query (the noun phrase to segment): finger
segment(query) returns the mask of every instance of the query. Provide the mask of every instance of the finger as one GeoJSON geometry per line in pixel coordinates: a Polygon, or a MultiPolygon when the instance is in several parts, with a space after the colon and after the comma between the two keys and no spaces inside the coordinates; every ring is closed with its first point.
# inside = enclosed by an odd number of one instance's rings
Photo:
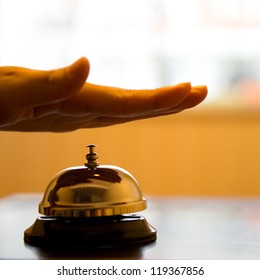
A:
{"type": "Polygon", "coordinates": [[[86,83],[78,95],[64,102],[60,108],[60,112],[67,114],[84,114],[84,112],[90,112],[98,115],[122,117],[133,116],[138,116],[138,115],[161,110],[173,107],[181,103],[189,95],[191,88],[190,83],[184,83],[172,86],[169,86],[156,89],[147,90],[130,90],[119,88],[95,85],[86,83]]]}
{"type": "Polygon", "coordinates": [[[192,87],[191,94],[182,102],[177,106],[176,105],[176,109],[181,110],[192,108],[204,101],[207,96],[208,91],[206,86],[202,85],[204,86],[198,86],[192,87]]]}
{"type": "Polygon", "coordinates": [[[191,93],[183,102],[176,106],[172,108],[160,111],[155,111],[148,114],[145,114],[134,117],[113,117],[101,116],[96,118],[92,120],[91,124],[88,124],[88,127],[94,128],[97,127],[102,127],[107,126],[124,123],[126,122],[139,120],[156,117],[165,116],[178,113],[184,110],[194,107],[198,105],[206,98],[207,94],[207,87],[205,86],[196,86],[192,88],[191,93]]]}
{"type": "Polygon", "coordinates": [[[80,91],[85,82],[89,72],[89,63],[87,59],[83,57],[71,65],[67,67],[55,70],[48,71],[44,71],[24,69],[24,76],[20,77],[22,81],[20,86],[22,93],[20,97],[22,105],[27,106],[36,106],[53,103],[64,100],[72,96],[80,91]]]}
{"type": "Polygon", "coordinates": [[[151,90],[128,90],[116,88],[102,87],[94,85],[87,84],[86,90],[84,87],[85,98],[89,101],[91,105],[91,109],[95,112],[99,112],[106,115],[115,116],[133,116],[161,110],[170,107],[175,106],[183,101],[188,95],[190,93],[191,87],[190,83],[184,83],[179,85],[164,87],[160,88],[151,90]]]}

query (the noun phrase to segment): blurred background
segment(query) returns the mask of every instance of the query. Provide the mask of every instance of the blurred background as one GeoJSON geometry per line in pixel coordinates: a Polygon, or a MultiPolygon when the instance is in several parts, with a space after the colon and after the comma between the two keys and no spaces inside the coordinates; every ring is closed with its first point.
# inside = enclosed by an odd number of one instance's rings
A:
{"type": "Polygon", "coordinates": [[[260,149],[260,3],[256,0],[123,0],[37,0],[0,0],[0,66],[12,65],[38,69],[51,69],[65,66],[82,56],[87,56],[91,64],[91,69],[88,82],[126,88],[153,88],[188,81],[194,84],[207,84],[209,92],[207,100],[196,108],[176,115],[146,120],[100,129],[88,129],[64,134],[0,132],[0,197],[19,192],[43,192],[54,175],[60,170],[71,166],[84,164],[87,144],[96,143],[100,163],[118,165],[128,170],[137,178],[144,193],[148,195],[201,196],[260,196],[260,173],[259,169],[260,149]]]}

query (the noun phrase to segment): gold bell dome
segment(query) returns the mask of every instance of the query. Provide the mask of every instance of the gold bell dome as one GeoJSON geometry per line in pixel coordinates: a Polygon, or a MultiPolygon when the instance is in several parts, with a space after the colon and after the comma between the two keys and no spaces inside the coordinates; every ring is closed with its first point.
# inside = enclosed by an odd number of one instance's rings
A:
{"type": "Polygon", "coordinates": [[[101,165],[97,162],[98,156],[94,151],[95,145],[88,145],[89,151],[86,157],[87,161],[84,166],[80,166],[68,168],[59,172],[48,185],[42,200],[39,206],[39,213],[49,216],[64,217],[92,217],[111,216],[137,212],[146,209],[146,200],[143,196],[139,185],[136,179],[127,171],[119,167],[111,165],[101,165]]]}

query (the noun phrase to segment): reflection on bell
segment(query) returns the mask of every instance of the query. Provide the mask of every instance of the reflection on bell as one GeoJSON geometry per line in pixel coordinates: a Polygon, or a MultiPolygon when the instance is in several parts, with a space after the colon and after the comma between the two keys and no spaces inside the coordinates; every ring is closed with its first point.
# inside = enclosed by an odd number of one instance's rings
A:
{"type": "Polygon", "coordinates": [[[59,172],[49,184],[39,205],[39,212],[43,215],[36,219],[35,223],[24,232],[24,241],[29,244],[41,247],[68,247],[72,248],[103,247],[111,247],[150,242],[156,239],[156,231],[153,227],[149,225],[145,218],[137,214],[128,214],[146,209],[146,200],[143,196],[137,181],[130,173],[120,167],[108,165],[101,165],[97,162],[98,156],[94,151],[95,145],[89,145],[89,152],[86,157],[87,161],[84,166],[72,167],[59,172]]]}

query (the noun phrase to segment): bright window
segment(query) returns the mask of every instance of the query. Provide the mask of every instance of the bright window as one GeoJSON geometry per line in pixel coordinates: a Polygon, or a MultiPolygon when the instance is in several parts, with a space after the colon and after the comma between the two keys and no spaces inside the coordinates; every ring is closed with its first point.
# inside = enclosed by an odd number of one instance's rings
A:
{"type": "Polygon", "coordinates": [[[91,63],[89,82],[131,88],[151,88],[190,80],[194,84],[207,84],[209,89],[208,102],[227,104],[245,104],[253,106],[260,104],[260,1],[256,0],[137,0],[36,0],[0,0],[0,65],[14,65],[32,68],[47,69],[63,66],[83,55],[87,56],[91,63]]]}

